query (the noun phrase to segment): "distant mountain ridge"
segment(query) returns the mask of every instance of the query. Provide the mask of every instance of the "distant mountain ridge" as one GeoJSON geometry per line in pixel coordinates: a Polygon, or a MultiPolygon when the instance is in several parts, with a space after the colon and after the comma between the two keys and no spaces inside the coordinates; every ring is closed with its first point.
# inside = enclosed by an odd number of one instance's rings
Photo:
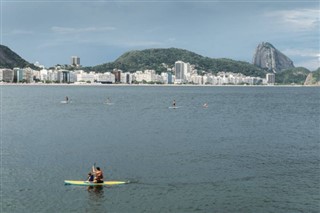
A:
{"type": "Polygon", "coordinates": [[[160,48],[156,49],[150,49],[130,51],[125,53],[113,62],[103,64],[91,67],[88,67],[85,69],[100,72],[111,70],[115,68],[120,69],[126,71],[133,72],[138,70],[153,69],[159,72],[167,71],[167,67],[173,67],[176,61],[182,61],[187,62],[195,66],[198,71],[205,71],[215,73],[222,71],[241,73],[248,76],[254,76],[265,77],[266,71],[251,64],[247,62],[223,58],[221,59],[215,59],[207,57],[202,56],[193,52],[187,50],[175,48],[160,48]]]}
{"type": "Polygon", "coordinates": [[[8,47],[3,45],[0,45],[0,68],[8,68],[12,69],[16,67],[22,68],[29,67],[35,69],[37,69],[37,67],[32,64],[28,62],[22,58],[8,47]]]}

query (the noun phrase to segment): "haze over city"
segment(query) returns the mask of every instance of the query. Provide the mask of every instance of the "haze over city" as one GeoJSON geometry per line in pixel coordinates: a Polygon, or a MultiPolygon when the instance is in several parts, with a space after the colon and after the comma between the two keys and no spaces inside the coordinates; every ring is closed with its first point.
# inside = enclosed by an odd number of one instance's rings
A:
{"type": "Polygon", "coordinates": [[[185,49],[207,57],[216,58],[230,58],[236,60],[251,62],[255,48],[261,41],[268,41],[294,61],[295,67],[302,66],[312,70],[316,70],[319,66],[319,19],[320,5],[319,1],[265,1],[259,0],[251,1],[138,1],[33,1],[1,1],[1,44],[7,46],[31,63],[38,61],[48,67],[58,64],[69,64],[71,56],[76,55],[80,57],[82,66],[92,66],[113,61],[127,51],[154,48],[166,48],[173,47],[185,49]]]}

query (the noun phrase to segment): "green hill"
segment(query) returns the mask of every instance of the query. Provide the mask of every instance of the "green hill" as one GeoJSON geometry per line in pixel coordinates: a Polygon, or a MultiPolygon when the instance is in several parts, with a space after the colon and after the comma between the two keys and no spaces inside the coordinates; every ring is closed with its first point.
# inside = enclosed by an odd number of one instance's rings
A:
{"type": "Polygon", "coordinates": [[[304,83],[304,85],[320,85],[320,68],[316,69],[318,70],[309,73],[304,83]]]}
{"type": "Polygon", "coordinates": [[[6,46],[2,45],[0,45],[0,68],[8,68],[12,69],[16,67],[22,68],[29,67],[33,69],[38,69],[37,67],[32,64],[31,64],[22,58],[17,54],[11,50],[11,49],[6,46]]]}
{"type": "Polygon", "coordinates": [[[297,68],[293,68],[287,69],[285,70],[280,73],[278,73],[275,75],[276,83],[281,84],[304,84],[305,81],[307,77],[310,72],[309,70],[303,67],[295,67],[297,68]]]}
{"type": "Polygon", "coordinates": [[[312,72],[313,76],[315,82],[319,82],[320,80],[320,69],[319,67],[316,71],[312,72]]]}
{"type": "Polygon", "coordinates": [[[216,73],[221,71],[225,71],[237,73],[241,73],[248,76],[256,76],[265,77],[266,71],[259,68],[247,62],[240,61],[236,61],[231,59],[214,59],[197,54],[186,50],[174,48],[170,48],[166,49],[150,49],[135,51],[130,51],[125,53],[113,62],[99,65],[92,67],[87,67],[86,70],[92,70],[98,72],[103,72],[112,70],[115,68],[130,72],[134,72],[138,70],[154,69],[159,73],[167,70],[166,66],[172,68],[176,61],[180,61],[187,62],[195,66],[195,67],[199,72],[203,71],[207,71],[215,74],[216,73]]]}

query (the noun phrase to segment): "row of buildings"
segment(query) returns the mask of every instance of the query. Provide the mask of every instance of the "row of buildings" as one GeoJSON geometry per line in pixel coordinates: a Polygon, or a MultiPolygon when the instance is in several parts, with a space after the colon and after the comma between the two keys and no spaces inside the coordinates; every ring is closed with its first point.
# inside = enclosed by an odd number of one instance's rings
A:
{"type": "MultiPolygon", "coordinates": [[[[239,73],[224,72],[220,72],[215,75],[211,73],[205,73],[200,76],[194,66],[182,61],[177,61],[172,69],[168,69],[168,71],[157,74],[155,70],[151,70],[137,71],[133,73],[127,72],[117,69],[110,72],[99,73],[93,72],[86,72],[82,70],[77,70],[71,71],[57,67],[53,69],[47,69],[43,68],[40,70],[35,70],[28,68],[0,69],[0,81],[12,83],[34,83],[38,82],[47,83],[63,83],[86,84],[90,83],[111,84],[119,83],[126,84],[145,84],[149,83],[164,84],[185,84],[208,85],[226,85],[230,84],[237,85],[245,84],[249,85],[266,84],[275,84],[275,76],[271,73],[264,78],[247,76],[239,73]]],[[[72,63],[80,69],[80,59],[75,58],[72,63]]]]}

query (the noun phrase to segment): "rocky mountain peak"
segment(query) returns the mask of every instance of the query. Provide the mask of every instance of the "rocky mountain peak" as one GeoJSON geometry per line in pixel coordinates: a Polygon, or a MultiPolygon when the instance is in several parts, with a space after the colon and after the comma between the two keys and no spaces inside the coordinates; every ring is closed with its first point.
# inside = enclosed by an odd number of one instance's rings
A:
{"type": "Polygon", "coordinates": [[[23,68],[28,67],[35,69],[38,69],[32,64],[31,64],[22,58],[8,47],[3,45],[0,45],[0,68],[8,68],[12,69],[15,67],[23,68]]]}
{"type": "Polygon", "coordinates": [[[292,60],[290,59],[278,50],[270,43],[266,42],[261,42],[257,47],[253,57],[253,64],[261,68],[275,73],[285,69],[294,68],[294,66],[292,60]]]}

